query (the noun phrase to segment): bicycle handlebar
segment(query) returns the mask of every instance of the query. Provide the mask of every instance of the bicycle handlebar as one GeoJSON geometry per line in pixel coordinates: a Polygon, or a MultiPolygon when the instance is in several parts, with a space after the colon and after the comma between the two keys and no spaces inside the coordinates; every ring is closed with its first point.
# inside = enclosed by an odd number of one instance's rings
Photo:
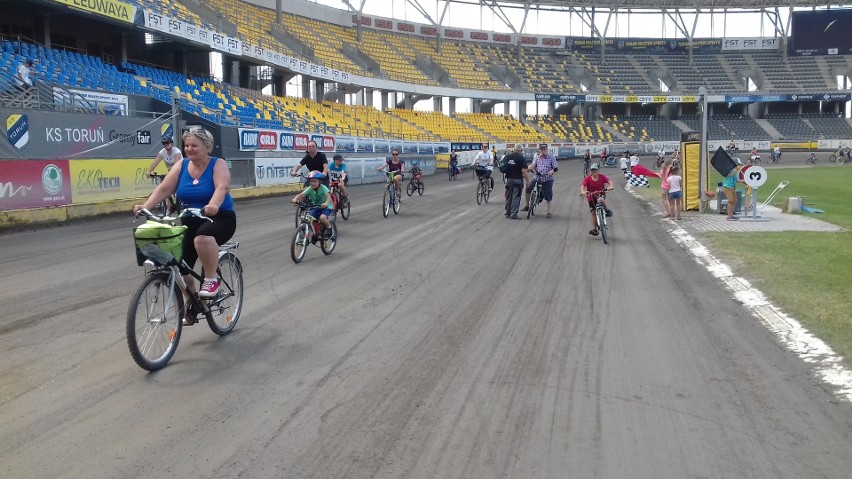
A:
{"type": "Polygon", "coordinates": [[[206,220],[213,223],[213,219],[204,215],[201,208],[186,208],[181,211],[177,217],[168,217],[170,216],[159,217],[146,208],[142,208],[134,215],[135,217],[144,216],[149,220],[162,223],[166,223],[178,218],[193,217],[206,220]]]}
{"type": "Polygon", "coordinates": [[[580,193],[580,197],[583,198],[590,196],[595,197],[604,195],[607,191],[612,191],[615,189],[613,188],[606,188],[603,190],[601,190],[593,192],[580,193]]]}

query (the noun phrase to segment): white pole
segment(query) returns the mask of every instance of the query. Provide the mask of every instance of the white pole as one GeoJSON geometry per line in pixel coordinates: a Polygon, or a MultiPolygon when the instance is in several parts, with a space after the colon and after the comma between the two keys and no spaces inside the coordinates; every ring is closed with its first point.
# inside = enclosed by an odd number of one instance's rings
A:
{"type": "Polygon", "coordinates": [[[700,199],[699,212],[704,213],[706,209],[706,205],[708,201],[705,187],[707,183],[709,175],[707,162],[708,120],[708,112],[707,89],[703,86],[699,88],[699,95],[701,96],[702,112],[702,126],[700,146],[700,162],[699,177],[700,199]]]}

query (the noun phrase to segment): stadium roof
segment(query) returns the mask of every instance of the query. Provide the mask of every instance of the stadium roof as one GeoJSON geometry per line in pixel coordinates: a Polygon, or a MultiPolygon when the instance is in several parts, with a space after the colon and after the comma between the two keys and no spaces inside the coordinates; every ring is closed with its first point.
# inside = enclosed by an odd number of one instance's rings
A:
{"type": "Polygon", "coordinates": [[[644,0],[538,0],[448,0],[454,3],[460,3],[481,5],[487,7],[502,7],[522,8],[528,7],[535,9],[548,10],[569,11],[573,8],[588,8],[617,9],[621,10],[632,9],[661,10],[666,9],[709,9],[738,8],[753,9],[783,7],[822,7],[839,5],[833,2],[806,0],[666,0],[656,0],[652,2],[644,0]]]}

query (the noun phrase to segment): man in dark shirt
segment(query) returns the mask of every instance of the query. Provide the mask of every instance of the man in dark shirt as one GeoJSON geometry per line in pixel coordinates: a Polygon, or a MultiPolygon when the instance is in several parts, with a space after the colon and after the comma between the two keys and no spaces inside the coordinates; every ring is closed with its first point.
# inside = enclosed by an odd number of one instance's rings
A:
{"type": "MultiPolygon", "coordinates": [[[[304,165],[309,171],[320,171],[324,176],[322,182],[325,186],[329,187],[329,165],[325,153],[318,151],[318,147],[316,142],[312,140],[308,142],[307,153],[293,169],[291,172],[291,176],[296,176],[299,170],[304,165]]],[[[307,185],[308,181],[306,174],[305,182],[307,185]]]]}
{"type": "Polygon", "coordinates": [[[529,184],[527,162],[522,153],[522,148],[520,144],[516,144],[512,153],[508,154],[505,160],[505,170],[507,181],[506,187],[508,191],[505,209],[505,216],[514,219],[518,219],[518,215],[521,199],[521,194],[526,184],[529,184]]]}

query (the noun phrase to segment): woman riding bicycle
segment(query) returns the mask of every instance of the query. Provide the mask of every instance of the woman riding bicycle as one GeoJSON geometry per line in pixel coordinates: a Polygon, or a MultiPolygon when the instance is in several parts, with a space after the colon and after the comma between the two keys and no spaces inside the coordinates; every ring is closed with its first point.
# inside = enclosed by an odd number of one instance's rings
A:
{"type": "Polygon", "coordinates": [[[401,199],[401,185],[404,175],[404,162],[399,159],[399,151],[396,150],[392,150],[391,155],[391,159],[386,161],[377,171],[381,171],[385,170],[389,172],[393,178],[393,182],[396,189],[398,199],[401,199]]]}
{"type": "MultiPolygon", "coordinates": [[[[205,273],[205,277],[199,293],[199,297],[210,298],[217,296],[219,288],[219,279],[214,275],[217,269],[219,246],[228,241],[234,234],[236,227],[236,218],[233,201],[230,195],[231,177],[226,163],[223,159],[210,156],[214,142],[211,132],[201,129],[193,129],[183,135],[186,157],[177,161],[175,165],[142,205],[134,205],[134,214],[143,208],[150,209],[175,192],[182,203],[189,208],[199,208],[203,214],[213,221],[199,218],[187,218],[182,222],[187,228],[184,236],[183,249],[183,258],[190,267],[194,266],[196,259],[200,259],[205,273]]],[[[190,291],[194,291],[192,276],[186,275],[185,279],[190,291]]]]}
{"type": "Polygon", "coordinates": [[[173,137],[167,136],[162,139],[163,148],[158,153],[146,172],[146,178],[151,176],[158,164],[162,161],[165,165],[168,171],[170,171],[173,165],[183,158],[181,150],[174,146],[173,137]]]}
{"type": "Polygon", "coordinates": [[[491,178],[493,167],[493,159],[492,154],[489,152],[487,143],[482,143],[482,150],[474,157],[473,164],[477,177],[489,179],[489,190],[493,189],[493,178],[491,178]]]}

